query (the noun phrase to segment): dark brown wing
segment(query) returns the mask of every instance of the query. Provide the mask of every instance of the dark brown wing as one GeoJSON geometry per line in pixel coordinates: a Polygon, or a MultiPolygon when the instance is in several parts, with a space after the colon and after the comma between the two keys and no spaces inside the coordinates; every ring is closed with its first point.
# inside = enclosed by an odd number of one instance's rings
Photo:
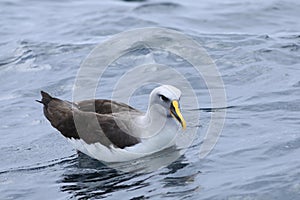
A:
{"type": "Polygon", "coordinates": [[[81,111],[91,112],[95,112],[99,114],[111,114],[113,111],[114,113],[128,111],[141,112],[137,110],[126,104],[110,100],[98,99],[93,99],[91,100],[87,100],[81,101],[76,103],[78,107],[81,111]]]}
{"type": "MultiPolygon", "coordinates": [[[[99,114],[94,112],[89,112],[89,106],[88,101],[82,101],[88,103],[81,103],[82,108],[78,105],[52,97],[48,94],[44,92],[41,92],[42,96],[42,100],[37,102],[44,104],[44,114],[50,122],[52,126],[59,130],[65,137],[70,138],[80,139],[84,140],[88,144],[96,143],[98,142],[108,147],[111,145],[121,148],[123,148],[137,144],[139,142],[138,138],[131,136],[121,129],[119,127],[115,121],[112,115],[106,114],[99,114]]],[[[109,112],[108,100],[96,100],[99,102],[95,104],[99,106],[95,109],[106,108],[106,112],[109,112]]],[[[120,107],[125,109],[126,104],[120,107]]],[[[114,106],[118,105],[118,103],[114,102],[114,106]]],[[[128,110],[128,105],[126,109],[128,110]]]]}

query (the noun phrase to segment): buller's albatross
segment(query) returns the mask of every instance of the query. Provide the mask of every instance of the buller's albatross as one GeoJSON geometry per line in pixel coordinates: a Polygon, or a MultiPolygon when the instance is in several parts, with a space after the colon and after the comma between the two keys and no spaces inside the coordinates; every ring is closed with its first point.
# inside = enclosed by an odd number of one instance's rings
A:
{"type": "Polygon", "coordinates": [[[76,102],[63,101],[57,98],[51,97],[48,93],[41,91],[42,101],[36,100],[44,105],[44,114],[54,128],[60,131],[73,145],[76,149],[93,158],[106,162],[119,162],[133,160],[159,151],[175,145],[175,139],[180,129],[179,124],[184,130],[186,127],[186,123],[180,111],[179,101],[181,96],[181,91],[173,86],[169,85],[163,85],[156,88],[151,92],[148,107],[146,114],[125,104],[110,100],[99,99],[87,100],[76,102]]]}

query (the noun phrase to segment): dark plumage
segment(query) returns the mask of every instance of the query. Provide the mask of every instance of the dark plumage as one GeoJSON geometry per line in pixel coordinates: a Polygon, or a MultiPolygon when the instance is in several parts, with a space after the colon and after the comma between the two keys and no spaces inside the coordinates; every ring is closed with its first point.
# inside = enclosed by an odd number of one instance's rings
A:
{"type": "Polygon", "coordinates": [[[109,100],[103,100],[99,99],[93,100],[87,100],[76,103],[61,100],[57,98],[51,97],[48,93],[41,91],[42,99],[37,101],[44,105],[44,114],[51,124],[54,127],[62,133],[62,135],[68,138],[81,139],[85,141],[88,144],[100,142],[103,146],[109,147],[112,145],[119,148],[125,148],[136,144],[140,142],[139,139],[128,134],[124,131],[126,127],[120,129],[113,116],[113,113],[123,112],[127,111],[135,113],[140,113],[139,111],[125,104],[109,100]],[[76,122],[75,126],[74,118],[76,122]]]}

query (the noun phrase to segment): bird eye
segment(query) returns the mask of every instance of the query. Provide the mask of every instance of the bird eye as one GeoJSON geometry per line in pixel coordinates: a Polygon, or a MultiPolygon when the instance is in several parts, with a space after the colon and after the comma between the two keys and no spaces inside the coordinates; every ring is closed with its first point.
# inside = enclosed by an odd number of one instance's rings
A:
{"type": "Polygon", "coordinates": [[[170,100],[168,98],[163,95],[159,95],[160,99],[165,102],[168,102],[170,100]]]}

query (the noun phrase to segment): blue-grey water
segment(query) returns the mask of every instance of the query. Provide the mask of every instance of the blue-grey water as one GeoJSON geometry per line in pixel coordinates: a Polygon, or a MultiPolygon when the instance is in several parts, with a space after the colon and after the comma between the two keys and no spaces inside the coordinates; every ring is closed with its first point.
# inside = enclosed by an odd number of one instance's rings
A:
{"type": "MultiPolygon", "coordinates": [[[[217,199],[240,200],[269,200],[278,199],[295,200],[300,199],[300,50],[300,4],[298,0],[242,1],[237,0],[197,1],[189,0],[185,1],[173,0],[100,1],[94,0],[78,1],[1,0],[0,5],[0,171],[0,199],[122,199],[217,199]],[[218,142],[212,152],[203,159],[199,159],[199,151],[203,135],[206,131],[211,112],[199,110],[201,118],[197,135],[193,143],[182,156],[170,165],[149,173],[127,173],[104,166],[99,162],[77,153],[49,123],[42,114],[42,107],[33,100],[40,98],[39,91],[44,90],[61,98],[71,100],[72,90],[77,72],[83,60],[96,45],[120,32],[142,27],[166,27],[185,33],[202,45],[215,62],[222,76],[226,90],[228,107],[225,125],[218,142]]],[[[206,87],[198,86],[196,93],[201,95],[200,108],[210,108],[206,87]]],[[[116,81],[115,76],[107,76],[104,85],[110,85],[116,81]]],[[[141,94],[142,100],[132,103],[142,107],[146,93],[141,94]]],[[[101,98],[110,98],[110,93],[105,88],[101,98]]]]}

